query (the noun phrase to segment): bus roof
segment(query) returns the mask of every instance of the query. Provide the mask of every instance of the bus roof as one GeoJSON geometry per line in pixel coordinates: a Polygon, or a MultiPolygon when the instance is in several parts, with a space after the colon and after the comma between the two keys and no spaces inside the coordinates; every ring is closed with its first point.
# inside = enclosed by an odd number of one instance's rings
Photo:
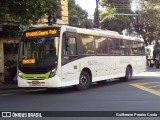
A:
{"type": "Polygon", "coordinates": [[[34,30],[43,29],[53,28],[55,27],[64,29],[66,31],[78,33],[85,34],[100,36],[112,38],[124,39],[131,40],[140,41],[144,41],[143,38],[134,37],[130,36],[120,35],[118,32],[114,31],[107,30],[93,29],[79,28],[70,26],[62,25],[54,25],[56,26],[51,26],[37,27],[33,27],[26,30],[24,31],[30,31],[34,30]]]}
{"type": "Polygon", "coordinates": [[[105,36],[112,38],[127,39],[128,40],[143,41],[144,41],[143,38],[134,37],[130,36],[120,35],[118,32],[106,30],[98,30],[100,29],[96,30],[98,29],[94,30],[96,29],[91,29],[79,28],[68,26],[66,28],[67,31],[79,33],[86,34],[95,35],[102,36],[107,37],[105,36]]]}

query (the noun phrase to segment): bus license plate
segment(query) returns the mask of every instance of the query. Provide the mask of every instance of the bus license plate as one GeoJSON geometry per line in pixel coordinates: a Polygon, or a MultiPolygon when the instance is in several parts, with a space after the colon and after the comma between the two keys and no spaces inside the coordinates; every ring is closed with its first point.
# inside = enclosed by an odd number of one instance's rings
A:
{"type": "Polygon", "coordinates": [[[37,85],[41,82],[38,81],[32,81],[32,85],[37,85]]]}

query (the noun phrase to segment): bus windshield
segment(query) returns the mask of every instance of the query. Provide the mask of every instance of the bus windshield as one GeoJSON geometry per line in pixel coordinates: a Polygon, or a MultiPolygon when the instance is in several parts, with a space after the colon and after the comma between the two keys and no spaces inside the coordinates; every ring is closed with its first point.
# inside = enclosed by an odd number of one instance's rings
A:
{"type": "Polygon", "coordinates": [[[50,71],[56,67],[57,63],[58,47],[59,41],[59,37],[51,36],[47,36],[45,37],[40,37],[28,38],[22,37],[20,44],[19,57],[18,62],[18,66],[20,70],[21,71],[25,73],[46,73],[50,71]]]}

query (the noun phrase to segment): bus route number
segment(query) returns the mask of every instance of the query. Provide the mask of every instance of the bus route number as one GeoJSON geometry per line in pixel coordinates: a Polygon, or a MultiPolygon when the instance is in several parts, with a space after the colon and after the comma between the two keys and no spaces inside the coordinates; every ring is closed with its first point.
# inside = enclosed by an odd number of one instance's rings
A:
{"type": "Polygon", "coordinates": [[[93,65],[97,65],[97,60],[89,60],[88,63],[88,65],[91,65],[89,66],[93,65]]]}

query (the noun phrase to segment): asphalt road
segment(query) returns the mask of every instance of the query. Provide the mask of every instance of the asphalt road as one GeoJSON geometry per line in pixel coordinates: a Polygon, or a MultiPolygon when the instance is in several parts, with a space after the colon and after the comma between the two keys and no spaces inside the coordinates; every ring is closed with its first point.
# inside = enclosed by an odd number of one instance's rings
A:
{"type": "MultiPolygon", "coordinates": [[[[101,84],[93,83],[90,89],[82,91],[77,91],[72,87],[68,87],[59,89],[55,89],[51,91],[48,91],[44,89],[18,89],[12,90],[0,91],[0,111],[160,111],[160,69],[148,69],[147,71],[140,74],[134,76],[132,80],[128,82],[122,82],[118,81],[106,82],[105,84],[101,84]]],[[[75,118],[71,118],[71,120],[75,118]]],[[[116,119],[118,120],[118,118],[114,118],[116,119]]],[[[58,118],[61,119],[63,118],[58,118]]],[[[152,118],[147,118],[150,119],[152,118]]],[[[126,120],[128,119],[123,119],[126,120]]]]}

